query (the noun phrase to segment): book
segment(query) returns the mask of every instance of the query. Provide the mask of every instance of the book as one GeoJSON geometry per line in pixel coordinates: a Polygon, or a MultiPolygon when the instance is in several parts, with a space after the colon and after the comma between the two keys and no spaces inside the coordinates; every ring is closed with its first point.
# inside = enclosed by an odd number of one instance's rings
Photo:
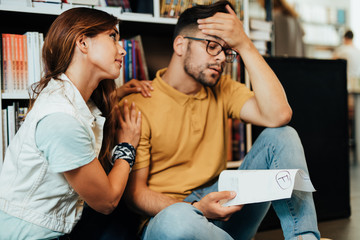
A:
{"type": "Polygon", "coordinates": [[[22,88],[26,90],[28,89],[28,70],[29,65],[28,62],[28,50],[27,41],[27,37],[26,35],[22,35],[23,47],[23,57],[24,63],[23,68],[24,72],[23,73],[23,77],[22,88]]]}
{"type": "Polygon", "coordinates": [[[136,36],[131,39],[133,39],[135,40],[135,44],[137,59],[136,57],[137,61],[136,63],[138,67],[138,79],[141,80],[149,80],[148,68],[146,60],[145,53],[143,46],[141,35],[136,35],[136,36]]]}
{"type": "Polygon", "coordinates": [[[105,0],[106,6],[119,7],[121,7],[124,13],[125,12],[132,12],[131,6],[129,0],[105,0]]]}
{"type": "Polygon", "coordinates": [[[0,87],[2,91],[3,74],[3,47],[2,34],[0,34],[0,72],[1,85],[0,87]]]}
{"type": "Polygon", "coordinates": [[[163,0],[161,4],[160,16],[163,17],[168,17],[169,15],[170,10],[171,6],[172,0],[163,0]]]}
{"type": "Polygon", "coordinates": [[[8,132],[7,113],[7,109],[2,109],[2,135],[3,139],[2,144],[2,157],[4,158],[6,151],[6,149],[8,145],[8,132]]]}
{"type": "Polygon", "coordinates": [[[125,39],[123,39],[122,42],[123,47],[126,52],[126,54],[123,59],[123,73],[124,79],[123,77],[124,81],[123,80],[124,84],[127,80],[128,76],[128,51],[127,40],[125,39]]]}
{"type": "Polygon", "coordinates": [[[9,90],[13,89],[12,85],[13,81],[13,68],[12,53],[11,38],[11,34],[2,34],[3,48],[3,91],[6,92],[11,91],[9,90]]]}
{"type": "Polygon", "coordinates": [[[126,70],[127,76],[126,74],[125,82],[127,82],[133,79],[133,67],[132,44],[131,40],[127,40],[125,41],[127,46],[126,48],[127,50],[127,62],[126,67],[125,65],[127,72],[126,70]]]}
{"type": "Polygon", "coordinates": [[[39,66],[40,62],[39,51],[39,36],[38,32],[32,32],[32,33],[30,36],[32,37],[33,51],[32,50],[33,66],[34,74],[33,76],[32,83],[34,83],[40,80],[39,78],[40,76],[40,71],[39,66]]]}
{"type": "Polygon", "coordinates": [[[17,39],[17,35],[13,34],[11,34],[11,42],[13,54],[12,53],[13,63],[13,91],[18,91],[19,89],[19,52],[19,48],[17,39]]]}
{"type": "Polygon", "coordinates": [[[175,15],[176,11],[176,7],[177,7],[179,1],[177,0],[172,0],[169,9],[168,17],[176,17],[175,15]]]}
{"type": "Polygon", "coordinates": [[[24,64],[24,53],[23,36],[21,35],[16,35],[16,37],[18,44],[18,50],[19,48],[18,55],[18,64],[19,62],[18,71],[18,77],[19,75],[17,86],[18,84],[18,89],[19,91],[26,90],[23,88],[24,76],[24,71],[25,73],[24,64]]]}
{"type": "Polygon", "coordinates": [[[42,60],[42,50],[44,42],[44,34],[40,32],[39,33],[39,65],[40,71],[39,71],[40,73],[38,82],[43,77],[44,73],[44,64],[42,60]]]}
{"type": "Polygon", "coordinates": [[[2,59],[1,60],[1,71],[2,69],[1,78],[1,88],[3,92],[5,90],[7,86],[6,87],[7,69],[7,46],[5,36],[4,34],[1,34],[1,43],[2,48],[1,55],[2,59]]]}
{"type": "Polygon", "coordinates": [[[260,40],[271,41],[271,33],[269,32],[258,30],[251,30],[249,34],[249,38],[252,40],[260,40]]]}
{"type": "Polygon", "coordinates": [[[239,160],[243,160],[245,156],[245,128],[244,123],[237,119],[233,119],[232,124],[232,148],[233,160],[237,161],[239,160]]]}
{"type": "Polygon", "coordinates": [[[250,18],[249,24],[249,28],[255,30],[261,30],[267,32],[272,32],[272,28],[273,24],[271,21],[262,20],[260,19],[250,18]]]}
{"type": "Polygon", "coordinates": [[[7,106],[7,113],[8,131],[8,144],[10,144],[12,140],[15,135],[16,131],[15,124],[15,104],[7,106]]]}
{"type": "Polygon", "coordinates": [[[134,79],[138,79],[137,72],[138,67],[137,60],[138,62],[136,55],[136,44],[134,39],[131,39],[132,49],[131,48],[132,52],[132,78],[134,79]]]}
{"type": "Polygon", "coordinates": [[[232,152],[233,154],[232,147],[232,121],[234,121],[230,118],[229,117],[227,125],[228,129],[227,134],[227,161],[232,161],[233,159],[233,157],[232,152]]]}
{"type": "Polygon", "coordinates": [[[143,60],[141,54],[141,50],[140,52],[139,45],[140,43],[136,40],[135,40],[136,58],[137,74],[137,78],[138,80],[142,80],[147,79],[145,75],[144,65],[143,60]]]}
{"type": "Polygon", "coordinates": [[[34,55],[35,51],[34,53],[35,44],[34,46],[33,32],[26,32],[24,35],[26,36],[27,48],[27,63],[28,67],[27,72],[27,85],[30,86],[35,82],[35,76],[34,55]]]}

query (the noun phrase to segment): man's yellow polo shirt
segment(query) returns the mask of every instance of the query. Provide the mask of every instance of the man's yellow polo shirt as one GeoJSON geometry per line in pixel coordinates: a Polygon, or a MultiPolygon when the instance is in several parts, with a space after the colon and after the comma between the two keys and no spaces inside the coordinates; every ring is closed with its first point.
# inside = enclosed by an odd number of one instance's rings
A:
{"type": "Polygon", "coordinates": [[[163,69],[158,71],[152,85],[154,89],[151,98],[145,98],[140,94],[133,94],[126,97],[130,103],[135,102],[137,107],[142,113],[142,122],[141,137],[136,156],[136,161],[132,171],[147,167],[149,167],[148,185],[150,189],[178,199],[182,200],[195,189],[204,186],[217,179],[221,171],[226,168],[227,125],[227,118],[235,118],[239,119],[240,111],[243,105],[254,94],[246,86],[230,79],[230,77],[223,77],[215,87],[204,87],[195,95],[187,95],[176,90],[161,79],[162,74],[167,70],[163,69]]]}

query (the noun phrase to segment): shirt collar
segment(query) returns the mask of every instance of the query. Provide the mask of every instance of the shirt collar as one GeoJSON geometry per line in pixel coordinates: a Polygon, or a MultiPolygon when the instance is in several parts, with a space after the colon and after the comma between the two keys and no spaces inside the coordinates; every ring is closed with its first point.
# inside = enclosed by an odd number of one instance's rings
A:
{"type": "Polygon", "coordinates": [[[168,93],[170,97],[172,97],[178,104],[183,105],[188,101],[191,99],[200,100],[207,98],[209,89],[210,88],[202,86],[201,90],[197,93],[194,95],[188,95],[181,92],[177,90],[168,84],[163,80],[161,76],[166,72],[167,68],[163,68],[163,69],[157,71],[155,81],[159,82],[158,83],[159,88],[164,92],[168,93]]]}
{"type": "MultiPolygon", "coordinates": [[[[68,98],[71,103],[79,112],[86,119],[88,119],[90,125],[92,125],[95,120],[96,117],[101,115],[101,112],[96,106],[90,98],[87,103],[85,101],[77,88],[65,74],[64,73],[58,78],[63,81],[64,91],[65,96],[68,98]]],[[[60,83],[61,82],[55,81],[56,82],[60,83]]]]}

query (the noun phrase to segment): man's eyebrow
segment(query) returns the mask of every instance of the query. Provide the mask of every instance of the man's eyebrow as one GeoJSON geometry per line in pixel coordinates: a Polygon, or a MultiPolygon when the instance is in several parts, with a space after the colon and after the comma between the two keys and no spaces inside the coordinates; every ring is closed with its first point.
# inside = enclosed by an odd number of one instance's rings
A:
{"type": "Polygon", "coordinates": [[[221,41],[219,42],[223,47],[227,48],[225,47],[228,47],[227,43],[221,38],[217,36],[212,35],[208,35],[211,37],[217,40],[217,41],[221,41]]]}

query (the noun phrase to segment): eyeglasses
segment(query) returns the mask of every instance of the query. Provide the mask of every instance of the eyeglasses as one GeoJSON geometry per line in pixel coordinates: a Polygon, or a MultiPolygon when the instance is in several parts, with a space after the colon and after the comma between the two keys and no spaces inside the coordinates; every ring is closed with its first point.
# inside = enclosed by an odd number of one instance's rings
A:
{"type": "Polygon", "coordinates": [[[223,50],[225,54],[225,61],[229,63],[233,62],[237,55],[237,52],[230,48],[226,48],[224,47],[219,43],[215,41],[206,39],[192,37],[188,37],[187,36],[183,37],[185,38],[198,41],[206,41],[207,43],[206,49],[207,53],[213,56],[218,56],[216,55],[220,54],[223,50]]]}

